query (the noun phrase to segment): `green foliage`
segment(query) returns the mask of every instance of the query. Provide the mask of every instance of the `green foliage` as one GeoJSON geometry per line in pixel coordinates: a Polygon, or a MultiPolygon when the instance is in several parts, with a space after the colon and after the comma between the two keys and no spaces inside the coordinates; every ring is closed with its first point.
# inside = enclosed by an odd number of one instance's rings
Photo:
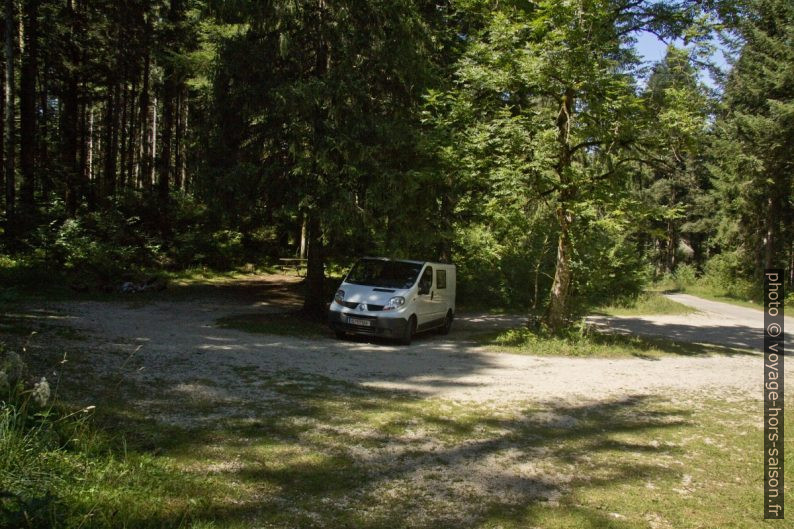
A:
{"type": "Polygon", "coordinates": [[[759,0],[737,3],[737,16],[727,20],[738,37],[738,57],[725,83],[723,102],[712,140],[709,169],[715,186],[715,199],[718,205],[718,224],[714,244],[723,251],[734,253],[741,257],[742,268],[758,280],[764,267],[785,267],[790,265],[792,249],[784,235],[793,231],[794,223],[791,146],[794,141],[794,76],[791,71],[794,60],[794,6],[789,0],[759,0]]]}
{"type": "Polygon", "coordinates": [[[673,279],[677,289],[680,290],[685,290],[686,288],[694,285],[697,279],[697,270],[694,266],[686,264],[678,266],[673,274],[673,279]]]}
{"type": "Polygon", "coordinates": [[[153,239],[142,235],[139,230],[140,218],[136,217],[125,218],[117,211],[88,213],[85,217],[65,220],[55,233],[51,254],[56,263],[62,265],[67,272],[79,273],[81,277],[88,279],[94,278],[103,283],[107,283],[125,275],[129,270],[155,263],[160,248],[153,239]]]}
{"type": "Polygon", "coordinates": [[[713,256],[705,265],[703,275],[701,279],[703,284],[717,295],[747,300],[757,297],[760,291],[755,282],[750,279],[743,269],[741,255],[736,252],[728,252],[713,256]]]}
{"type": "Polygon", "coordinates": [[[690,58],[690,50],[669,46],[665,58],[654,67],[644,93],[646,119],[655,123],[643,139],[643,148],[648,150],[648,164],[640,175],[643,184],[633,192],[649,214],[644,227],[647,233],[647,247],[644,251],[659,273],[670,273],[679,262],[701,262],[707,250],[707,238],[714,229],[713,215],[708,214],[715,206],[708,193],[710,186],[706,176],[703,153],[707,146],[709,127],[709,115],[713,108],[707,90],[698,80],[697,73],[690,58]]]}

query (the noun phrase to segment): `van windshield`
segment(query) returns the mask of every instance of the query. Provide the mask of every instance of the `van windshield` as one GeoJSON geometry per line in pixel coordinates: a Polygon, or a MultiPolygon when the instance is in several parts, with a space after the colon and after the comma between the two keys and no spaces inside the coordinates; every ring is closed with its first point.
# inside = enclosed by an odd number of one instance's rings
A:
{"type": "Polygon", "coordinates": [[[356,284],[397,289],[410,288],[415,282],[423,264],[400,261],[389,261],[370,259],[362,259],[355,265],[346,278],[346,282],[356,284]]]}

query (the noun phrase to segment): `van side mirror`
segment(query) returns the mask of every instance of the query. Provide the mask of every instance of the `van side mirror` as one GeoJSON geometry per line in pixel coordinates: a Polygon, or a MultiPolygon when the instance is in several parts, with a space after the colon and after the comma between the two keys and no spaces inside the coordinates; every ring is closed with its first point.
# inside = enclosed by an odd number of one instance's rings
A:
{"type": "Polygon", "coordinates": [[[430,293],[431,285],[431,283],[426,281],[421,281],[419,285],[418,294],[421,295],[426,295],[430,293]]]}

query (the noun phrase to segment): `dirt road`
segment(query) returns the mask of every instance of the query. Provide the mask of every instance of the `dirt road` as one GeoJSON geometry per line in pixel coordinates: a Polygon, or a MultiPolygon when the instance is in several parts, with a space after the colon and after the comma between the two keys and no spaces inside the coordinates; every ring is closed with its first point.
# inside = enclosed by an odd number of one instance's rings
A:
{"type": "MultiPolygon", "coordinates": [[[[667,294],[667,298],[696,309],[696,313],[684,315],[664,315],[625,317],[609,317],[595,316],[588,319],[591,323],[621,332],[664,337],[672,340],[693,343],[710,343],[731,347],[761,351],[763,347],[763,311],[709,300],[686,294],[667,294]]],[[[786,317],[784,327],[788,330],[786,343],[791,343],[794,338],[794,318],[786,317]]]]}
{"type": "MultiPolygon", "coordinates": [[[[223,391],[224,398],[243,401],[260,397],[256,384],[240,374],[298,373],[322,376],[367,386],[410,391],[421,395],[482,402],[517,400],[564,401],[634,395],[664,394],[674,391],[695,395],[742,398],[759,394],[762,360],[760,354],[745,351],[709,357],[674,356],[657,359],[611,359],[540,357],[488,352],[470,339],[472,331],[520,324],[521,317],[471,315],[459,317],[450,336],[429,335],[417,338],[409,348],[385,342],[337,341],[329,337],[315,339],[256,334],[216,327],[216,320],[226,315],[267,311],[281,311],[296,301],[285,298],[277,301],[233,296],[212,297],[134,305],[116,302],[78,302],[62,304],[57,307],[69,315],[69,324],[88,333],[94,369],[109,373],[122,373],[143,382],[155,382],[183,388],[185,392],[223,391]]],[[[752,347],[760,331],[756,315],[744,309],[676,296],[675,301],[698,303],[704,312],[681,317],[614,318],[608,324],[636,332],[654,332],[682,340],[711,340],[740,347],[752,347]]],[[[265,277],[253,280],[266,287],[275,279],[265,277]]]]}

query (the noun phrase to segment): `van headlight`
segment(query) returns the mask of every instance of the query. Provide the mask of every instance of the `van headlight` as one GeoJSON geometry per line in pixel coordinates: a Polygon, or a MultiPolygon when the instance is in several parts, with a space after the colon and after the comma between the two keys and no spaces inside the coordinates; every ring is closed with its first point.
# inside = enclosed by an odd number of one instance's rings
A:
{"type": "Polygon", "coordinates": [[[344,300],[345,294],[344,290],[340,289],[335,293],[334,299],[337,303],[341,303],[344,300]]]}
{"type": "Polygon", "coordinates": [[[391,310],[395,310],[405,304],[405,298],[401,296],[396,296],[391,298],[390,298],[386,305],[385,305],[383,309],[384,311],[391,310]]]}

